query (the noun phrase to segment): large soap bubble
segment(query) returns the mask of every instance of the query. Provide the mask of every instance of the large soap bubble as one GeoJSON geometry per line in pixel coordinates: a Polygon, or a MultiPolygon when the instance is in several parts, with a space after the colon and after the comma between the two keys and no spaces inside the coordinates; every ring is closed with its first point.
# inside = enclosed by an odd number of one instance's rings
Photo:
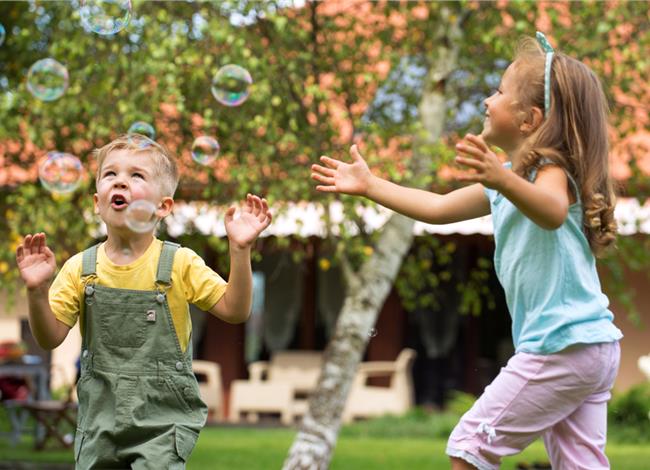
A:
{"type": "Polygon", "coordinates": [[[81,162],[77,157],[68,153],[54,151],[47,153],[47,158],[43,161],[39,167],[39,178],[43,187],[52,193],[59,194],[63,194],[70,193],[76,190],[82,180],[83,168],[81,162]]]}
{"type": "Polygon", "coordinates": [[[132,13],[132,6],[130,0],[81,0],[80,16],[82,25],[86,31],[96,33],[102,35],[114,35],[126,27],[129,23],[132,13]]]}
{"type": "Polygon", "coordinates": [[[139,199],[131,202],[126,209],[126,214],[125,223],[133,232],[144,233],[154,229],[158,221],[155,204],[150,201],[143,199],[139,199]]]}
{"type": "Polygon", "coordinates": [[[194,161],[202,165],[209,165],[219,156],[220,146],[217,140],[208,136],[201,136],[196,138],[192,146],[191,152],[192,158],[194,161]]]}
{"type": "Polygon", "coordinates": [[[29,69],[27,77],[27,87],[30,93],[35,97],[43,101],[52,101],[57,99],[62,96],[68,87],[69,79],[68,72],[65,66],[52,58],[45,58],[34,63],[29,69]]]}
{"type": "Polygon", "coordinates": [[[252,81],[250,73],[245,69],[237,65],[230,64],[221,68],[215,75],[212,81],[211,91],[216,100],[220,103],[226,106],[232,107],[240,105],[248,98],[252,81]]]}

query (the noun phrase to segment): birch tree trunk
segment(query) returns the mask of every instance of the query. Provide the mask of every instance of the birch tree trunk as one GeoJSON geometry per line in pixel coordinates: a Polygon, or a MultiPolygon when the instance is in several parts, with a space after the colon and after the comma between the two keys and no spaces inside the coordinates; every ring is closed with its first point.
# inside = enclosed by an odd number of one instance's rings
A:
{"type": "MultiPolygon", "coordinates": [[[[348,284],[347,295],[332,338],[326,349],[323,366],[317,387],[309,402],[309,407],[283,466],[283,470],[328,470],[339,432],[342,414],[353,378],[368,342],[370,332],[391,289],[403,259],[412,242],[414,221],[395,212],[384,226],[373,254],[356,273],[348,272],[346,278],[348,284]]],[[[424,134],[416,137],[411,167],[416,177],[427,171],[430,156],[420,151],[421,144],[437,141],[441,136],[446,113],[445,98],[445,83],[448,76],[456,67],[461,34],[459,19],[453,17],[450,9],[442,8],[438,31],[439,47],[431,53],[430,65],[419,108],[424,134]]]]}

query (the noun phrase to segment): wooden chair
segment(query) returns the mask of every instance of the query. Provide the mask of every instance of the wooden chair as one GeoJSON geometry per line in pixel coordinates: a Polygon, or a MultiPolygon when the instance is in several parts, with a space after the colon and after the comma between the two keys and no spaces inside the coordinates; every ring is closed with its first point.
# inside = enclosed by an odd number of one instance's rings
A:
{"type": "Polygon", "coordinates": [[[399,415],[404,413],[414,405],[414,389],[412,381],[412,367],[416,354],[414,350],[406,348],[401,351],[395,361],[370,361],[361,363],[355,376],[342,418],[343,422],[348,423],[357,418],[368,418],[391,414],[399,415]],[[375,377],[390,377],[390,383],[388,387],[372,385],[368,383],[369,379],[375,377]]]}
{"type": "Polygon", "coordinates": [[[196,375],[199,386],[199,391],[202,399],[206,404],[208,408],[208,420],[213,420],[220,421],[224,419],[223,400],[223,394],[221,372],[219,364],[213,361],[197,360],[193,360],[192,366],[194,374],[196,375]]]}

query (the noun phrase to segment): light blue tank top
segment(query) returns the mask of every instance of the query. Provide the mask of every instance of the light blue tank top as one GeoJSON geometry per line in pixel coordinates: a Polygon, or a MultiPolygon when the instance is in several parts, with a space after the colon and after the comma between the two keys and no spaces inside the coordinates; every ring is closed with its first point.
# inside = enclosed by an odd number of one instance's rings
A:
{"type": "MultiPolygon", "coordinates": [[[[613,323],[613,314],[608,308],[609,300],[602,292],[596,268],[594,255],[582,230],[582,208],[579,200],[569,208],[568,216],[562,226],[554,230],[543,229],[530,220],[499,192],[486,188],[485,192],[490,202],[494,228],[495,247],[494,264],[497,275],[504,289],[507,303],[512,319],[512,334],[516,352],[551,354],[577,343],[587,344],[616,341],[622,337],[622,333],[613,323]]],[[[568,176],[578,199],[580,195],[572,178],[568,176]]],[[[534,181],[537,172],[532,173],[530,180],[534,181]]]]}

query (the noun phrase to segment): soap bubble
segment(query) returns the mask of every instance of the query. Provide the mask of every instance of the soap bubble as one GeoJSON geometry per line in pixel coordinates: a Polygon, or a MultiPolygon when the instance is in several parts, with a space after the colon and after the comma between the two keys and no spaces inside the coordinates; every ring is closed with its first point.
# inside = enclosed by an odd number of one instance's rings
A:
{"type": "Polygon", "coordinates": [[[127,226],[134,232],[143,233],[153,230],[158,221],[156,213],[156,205],[150,201],[143,199],[138,199],[129,204],[125,212],[125,221],[127,226]]]}
{"type": "Polygon", "coordinates": [[[377,329],[375,328],[371,328],[368,333],[368,336],[371,338],[376,337],[378,333],[377,329]]]}
{"type": "Polygon", "coordinates": [[[214,162],[214,160],[218,157],[220,150],[220,146],[217,140],[208,136],[201,136],[196,138],[192,146],[191,154],[194,161],[203,165],[208,165],[214,162]]]}
{"type": "Polygon", "coordinates": [[[39,178],[44,188],[53,193],[58,194],[63,194],[70,193],[76,190],[81,181],[83,170],[82,164],[76,156],[66,153],[54,151],[48,153],[47,157],[39,167],[39,178]]]}
{"type": "Polygon", "coordinates": [[[81,0],[80,16],[82,25],[86,31],[96,33],[102,35],[114,35],[126,27],[129,23],[132,12],[131,0],[81,0]]]}
{"type": "Polygon", "coordinates": [[[4,27],[1,23],[0,26],[0,46],[3,44],[6,37],[6,32],[4,27]]]}
{"type": "Polygon", "coordinates": [[[223,67],[217,72],[212,81],[211,91],[216,100],[223,105],[232,107],[240,105],[248,98],[252,79],[250,73],[245,69],[237,65],[230,64],[223,67]]]}
{"type": "Polygon", "coordinates": [[[136,145],[140,148],[145,148],[151,145],[152,142],[155,138],[155,130],[153,126],[146,122],[142,121],[136,121],[128,128],[129,140],[131,143],[136,145]],[[142,136],[147,138],[140,137],[142,136]]]}
{"type": "Polygon", "coordinates": [[[53,58],[46,58],[36,62],[30,67],[27,77],[27,87],[30,93],[35,97],[43,101],[52,101],[58,99],[67,90],[69,78],[67,68],[53,58]]]}

